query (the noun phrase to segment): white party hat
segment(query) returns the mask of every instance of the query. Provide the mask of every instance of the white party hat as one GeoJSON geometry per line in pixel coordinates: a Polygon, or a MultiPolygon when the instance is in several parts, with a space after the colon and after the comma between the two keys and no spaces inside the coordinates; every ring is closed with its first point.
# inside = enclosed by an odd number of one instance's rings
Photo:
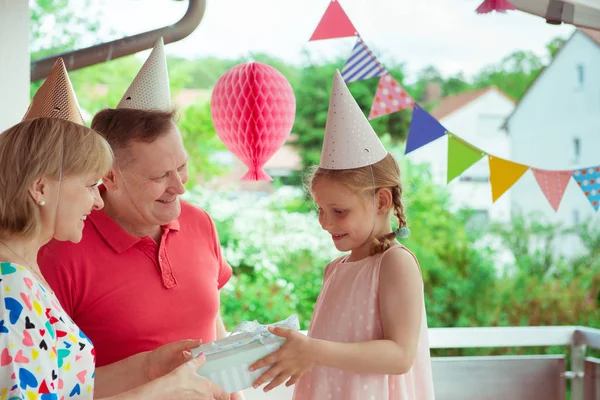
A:
{"type": "Polygon", "coordinates": [[[129,108],[147,110],[158,110],[169,111],[171,107],[170,87],[166,59],[164,51],[164,44],[162,36],[156,44],[148,58],[134,79],[116,108],[129,108]]]}
{"type": "Polygon", "coordinates": [[[374,164],[386,157],[387,152],[369,122],[349,91],[338,69],[336,69],[334,75],[320,163],[320,168],[336,170],[357,168],[374,164]]]}
{"type": "Polygon", "coordinates": [[[84,123],[77,99],[68,75],[64,62],[62,58],[58,58],[49,76],[39,88],[35,94],[23,120],[28,120],[42,117],[64,119],[84,126],[84,123]]]}

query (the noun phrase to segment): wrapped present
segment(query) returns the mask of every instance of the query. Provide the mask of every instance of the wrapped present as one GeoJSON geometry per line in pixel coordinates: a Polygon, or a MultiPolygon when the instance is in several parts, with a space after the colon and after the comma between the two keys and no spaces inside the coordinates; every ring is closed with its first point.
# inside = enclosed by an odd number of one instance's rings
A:
{"type": "Polygon", "coordinates": [[[255,371],[249,371],[249,366],[260,359],[273,352],[283,345],[285,339],[272,334],[268,330],[268,326],[274,326],[291,329],[300,330],[299,321],[297,315],[292,315],[285,320],[269,325],[261,325],[257,321],[243,322],[235,328],[231,335],[225,338],[204,344],[192,350],[192,354],[194,357],[203,352],[207,361],[198,373],[231,393],[240,391],[251,387],[254,381],[270,368],[269,366],[255,371]]]}

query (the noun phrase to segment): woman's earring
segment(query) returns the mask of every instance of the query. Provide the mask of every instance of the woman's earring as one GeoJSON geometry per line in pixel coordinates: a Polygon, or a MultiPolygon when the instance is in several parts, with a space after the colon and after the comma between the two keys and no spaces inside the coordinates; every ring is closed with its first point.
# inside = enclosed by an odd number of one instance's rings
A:
{"type": "Polygon", "coordinates": [[[46,204],[45,199],[44,201],[43,199],[39,201],[38,204],[40,206],[44,206],[46,204]]]}

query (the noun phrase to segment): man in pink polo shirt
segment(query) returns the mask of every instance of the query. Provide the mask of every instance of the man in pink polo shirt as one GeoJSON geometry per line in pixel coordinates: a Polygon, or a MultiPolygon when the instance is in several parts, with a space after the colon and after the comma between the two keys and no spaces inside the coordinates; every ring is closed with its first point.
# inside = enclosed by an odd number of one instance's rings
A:
{"type": "Polygon", "coordinates": [[[80,244],[52,241],[40,251],[38,260],[41,269],[66,311],[96,346],[97,366],[103,366],[174,341],[190,338],[209,342],[224,336],[225,330],[219,314],[219,291],[230,278],[232,270],[223,257],[213,221],[206,212],[179,199],[188,178],[188,156],[184,148],[181,135],[173,120],[166,63],[160,40],[116,109],[104,109],[93,118],[92,127],[106,138],[115,153],[115,164],[103,181],[101,193],[105,206],[103,210],[94,211],[88,216],[80,244]]]}

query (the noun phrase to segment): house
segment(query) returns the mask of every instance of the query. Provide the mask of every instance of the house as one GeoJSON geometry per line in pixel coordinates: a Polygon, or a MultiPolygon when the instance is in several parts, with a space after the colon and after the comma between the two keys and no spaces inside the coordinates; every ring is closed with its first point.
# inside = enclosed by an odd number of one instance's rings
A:
{"type": "MultiPolygon", "coordinates": [[[[600,31],[576,30],[555,56],[553,60],[538,76],[521,99],[505,124],[510,140],[511,160],[541,169],[558,170],[571,170],[600,164],[600,76],[600,31]]],[[[561,223],[567,228],[595,219],[597,214],[574,180],[570,180],[557,213],[553,210],[539,188],[530,170],[510,189],[513,211],[526,214],[535,213],[547,221],[561,223]]],[[[577,252],[572,243],[563,242],[560,246],[577,252]]]]}
{"type": "MultiPolygon", "coordinates": [[[[428,86],[426,101],[436,104],[430,113],[450,132],[484,151],[503,158],[510,158],[510,148],[509,137],[502,129],[502,125],[508,115],[513,111],[516,102],[496,87],[488,87],[461,94],[437,98],[442,91],[433,86],[428,86]]],[[[447,185],[451,195],[453,210],[467,208],[473,210],[478,220],[485,224],[491,220],[502,222],[509,222],[511,214],[510,193],[507,193],[494,203],[492,202],[491,189],[489,181],[489,168],[487,157],[484,157],[447,185]]],[[[413,162],[429,164],[434,183],[446,186],[447,180],[447,137],[443,137],[408,154],[408,158],[413,162]]]]}

